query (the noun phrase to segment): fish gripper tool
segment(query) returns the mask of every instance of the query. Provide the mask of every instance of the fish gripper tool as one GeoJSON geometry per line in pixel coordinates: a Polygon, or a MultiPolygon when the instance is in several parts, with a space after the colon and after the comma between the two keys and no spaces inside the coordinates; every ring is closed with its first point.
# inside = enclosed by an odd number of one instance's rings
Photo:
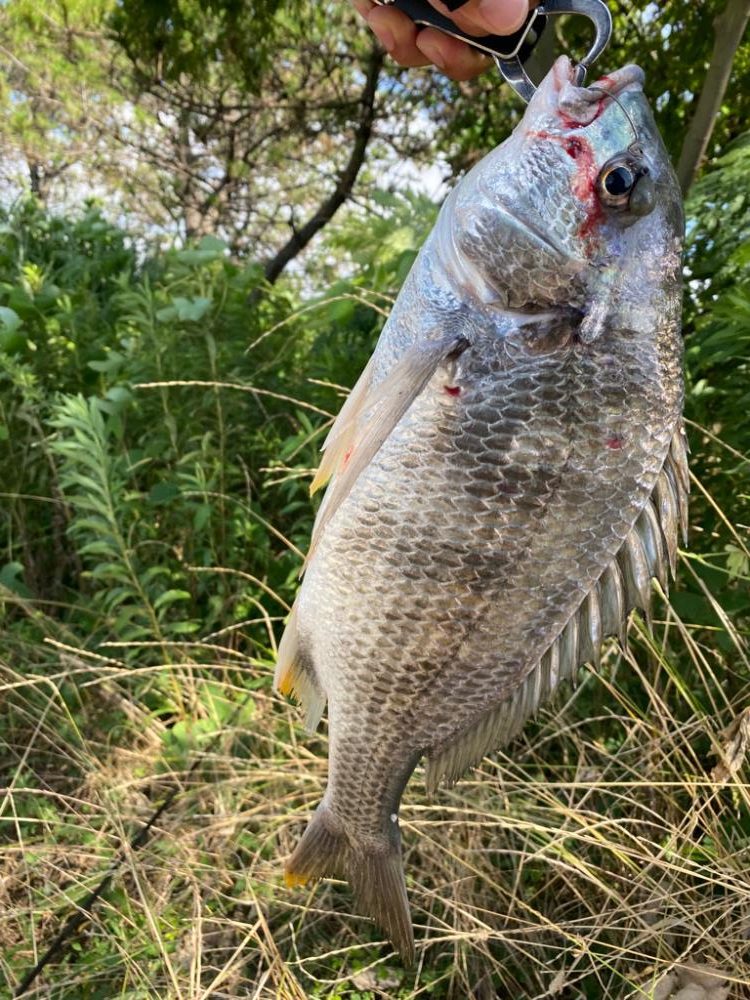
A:
{"type": "MultiPolygon", "coordinates": [[[[418,25],[436,28],[465,42],[493,58],[502,76],[526,103],[537,89],[525,70],[525,64],[542,36],[550,16],[565,14],[579,14],[593,22],[595,35],[589,50],[576,64],[576,85],[583,85],[587,71],[608,45],[612,32],[612,20],[610,12],[604,0],[545,0],[533,9],[522,26],[511,35],[489,35],[475,36],[462,31],[450,18],[437,11],[428,0],[375,0],[381,5],[397,7],[418,25]]],[[[445,5],[451,13],[460,9],[468,0],[446,0],[445,5]]]]}

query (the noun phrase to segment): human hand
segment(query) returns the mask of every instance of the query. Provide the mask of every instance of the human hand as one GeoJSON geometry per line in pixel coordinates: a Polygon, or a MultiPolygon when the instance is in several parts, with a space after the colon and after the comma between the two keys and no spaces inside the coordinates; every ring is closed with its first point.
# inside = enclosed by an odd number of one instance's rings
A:
{"type": "MultiPolygon", "coordinates": [[[[405,13],[391,6],[378,6],[370,0],[352,0],[353,5],[363,17],[393,59],[402,66],[411,67],[434,64],[454,80],[468,80],[485,70],[491,62],[488,56],[464,42],[434,28],[417,26],[405,13]]],[[[441,0],[430,0],[435,9],[452,19],[459,29],[473,35],[494,34],[507,35],[520,28],[534,3],[529,0],[469,0],[458,10],[451,13],[441,0]]]]}

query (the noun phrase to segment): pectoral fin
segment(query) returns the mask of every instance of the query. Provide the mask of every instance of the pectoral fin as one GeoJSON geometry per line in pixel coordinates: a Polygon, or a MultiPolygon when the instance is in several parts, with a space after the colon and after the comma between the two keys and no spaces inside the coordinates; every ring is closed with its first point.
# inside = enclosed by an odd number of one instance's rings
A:
{"type": "Polygon", "coordinates": [[[346,400],[333,425],[322,447],[323,455],[320,465],[310,486],[311,496],[328,481],[342,463],[346,455],[353,446],[358,424],[362,415],[363,407],[371,390],[371,383],[373,362],[371,358],[346,400]]]}
{"type": "MultiPolygon", "coordinates": [[[[333,475],[333,481],[318,513],[306,562],[310,561],[326,525],[349,494],[361,473],[370,463],[392,431],[442,363],[455,359],[468,348],[469,342],[462,336],[451,337],[413,347],[405,353],[385,379],[365,393],[357,386],[353,392],[358,394],[350,408],[348,399],[326,443],[326,455],[313,485],[333,475]]],[[[360,381],[367,377],[369,382],[369,364],[360,381]]]]}

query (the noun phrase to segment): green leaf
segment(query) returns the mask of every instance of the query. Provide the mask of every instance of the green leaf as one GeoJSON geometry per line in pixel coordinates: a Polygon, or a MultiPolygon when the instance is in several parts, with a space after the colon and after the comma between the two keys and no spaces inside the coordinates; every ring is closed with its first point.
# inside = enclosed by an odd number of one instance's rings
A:
{"type": "Polygon", "coordinates": [[[183,621],[174,623],[170,623],[168,627],[170,634],[192,634],[198,631],[201,627],[198,621],[183,621]]]}
{"type": "Polygon", "coordinates": [[[32,593],[23,581],[22,577],[24,572],[23,564],[16,561],[6,563],[0,569],[0,585],[21,597],[26,598],[32,598],[32,593]]]}
{"type": "Polygon", "coordinates": [[[212,305],[212,300],[202,297],[198,297],[191,299],[179,297],[173,297],[172,302],[179,320],[189,322],[196,322],[202,319],[212,305]]]}
{"type": "Polygon", "coordinates": [[[0,350],[8,354],[16,354],[27,342],[26,337],[20,329],[23,320],[13,309],[2,306],[0,310],[0,350]]]}
{"type": "Polygon", "coordinates": [[[108,355],[106,359],[102,360],[96,360],[88,362],[88,368],[101,373],[112,373],[116,372],[122,367],[126,360],[124,356],[118,352],[113,350],[108,355]]]}
{"type": "Polygon", "coordinates": [[[175,256],[178,261],[189,266],[196,267],[200,267],[219,259],[223,256],[223,252],[215,249],[202,250],[200,249],[186,249],[176,253],[175,256]]]}
{"type": "Polygon", "coordinates": [[[22,322],[21,317],[12,309],[4,306],[0,306],[0,323],[6,331],[14,332],[21,326],[22,322]]]}
{"type": "Polygon", "coordinates": [[[209,504],[202,504],[197,509],[194,515],[193,522],[194,531],[201,531],[207,524],[211,518],[212,508],[209,504]]]}
{"type": "Polygon", "coordinates": [[[198,245],[199,249],[203,251],[211,251],[223,254],[228,250],[228,245],[221,239],[215,236],[209,234],[202,237],[198,245]]]}
{"type": "Polygon", "coordinates": [[[159,596],[153,604],[154,610],[158,610],[171,605],[178,601],[191,599],[191,594],[184,590],[174,589],[170,589],[159,596]]]}
{"type": "Polygon", "coordinates": [[[181,491],[179,485],[173,482],[161,482],[155,484],[150,490],[147,496],[147,503],[155,506],[167,504],[179,496],[181,491]]]}

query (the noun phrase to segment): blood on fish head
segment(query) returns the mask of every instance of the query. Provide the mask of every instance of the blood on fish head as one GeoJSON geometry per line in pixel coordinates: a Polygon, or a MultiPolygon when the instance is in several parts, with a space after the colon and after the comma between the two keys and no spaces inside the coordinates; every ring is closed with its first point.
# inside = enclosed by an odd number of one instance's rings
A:
{"type": "Polygon", "coordinates": [[[518,127],[507,141],[478,163],[447,201],[452,205],[441,226],[451,232],[438,235],[439,252],[464,287],[472,284],[479,298],[511,309],[546,308],[564,302],[584,309],[592,294],[592,270],[599,272],[626,256],[647,257],[683,231],[680,196],[674,173],[643,93],[643,72],[629,64],[585,87],[575,85],[575,68],[567,57],[560,57],[540,85],[518,127]]]}

